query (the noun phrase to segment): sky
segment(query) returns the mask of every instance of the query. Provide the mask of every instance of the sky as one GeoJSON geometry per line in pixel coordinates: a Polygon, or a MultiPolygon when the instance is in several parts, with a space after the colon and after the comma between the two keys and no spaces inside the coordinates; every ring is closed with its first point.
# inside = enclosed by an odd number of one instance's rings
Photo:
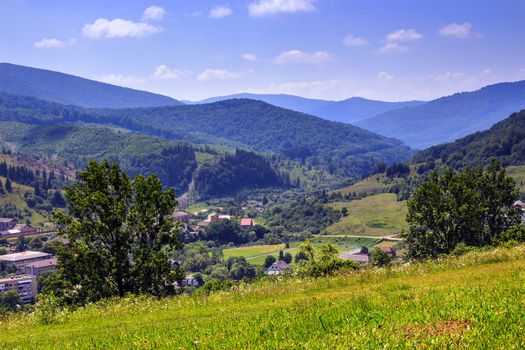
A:
{"type": "Polygon", "coordinates": [[[340,100],[356,96],[387,101],[428,100],[462,91],[472,91],[492,83],[525,80],[525,0],[230,0],[220,1],[198,0],[0,0],[0,61],[58,71],[123,86],[159,93],[183,100],[195,100],[243,92],[260,93],[283,93],[318,99],[340,100]]]}

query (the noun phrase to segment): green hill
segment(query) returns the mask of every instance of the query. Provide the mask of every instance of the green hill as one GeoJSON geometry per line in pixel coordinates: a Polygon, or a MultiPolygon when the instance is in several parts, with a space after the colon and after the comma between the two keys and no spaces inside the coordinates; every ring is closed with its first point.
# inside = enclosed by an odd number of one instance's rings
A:
{"type": "Polygon", "coordinates": [[[103,107],[114,108],[177,105],[182,103],[166,96],[103,83],[53,71],[5,63],[0,63],[0,91],[13,94],[29,96],[45,100],[66,104],[71,104],[86,107],[103,107]]]}
{"type": "Polygon", "coordinates": [[[0,138],[15,148],[16,152],[44,157],[57,157],[79,169],[84,167],[92,159],[100,160],[104,158],[114,161],[118,161],[130,175],[140,173],[147,175],[155,173],[165,185],[175,187],[179,193],[186,189],[197,166],[194,147],[186,143],[180,143],[143,135],[134,134],[122,129],[82,125],[38,125],[13,122],[0,122],[0,138]]]}
{"type": "Polygon", "coordinates": [[[273,106],[264,102],[245,99],[221,101],[211,104],[129,109],[83,109],[78,107],[66,106],[14,95],[0,94],[0,120],[12,120],[37,124],[92,123],[114,125],[142,133],[195,143],[219,144],[246,148],[261,152],[271,152],[286,158],[306,160],[312,164],[322,164],[330,173],[356,177],[368,172],[379,162],[391,163],[407,159],[411,153],[410,149],[399,141],[378,135],[351,125],[329,121],[305,114],[273,106]]]}
{"type": "Polygon", "coordinates": [[[415,263],[397,268],[373,270],[314,279],[280,279],[264,281],[251,285],[241,285],[230,291],[211,294],[158,299],[134,298],[106,301],[70,312],[53,314],[45,310],[34,315],[13,317],[0,321],[1,332],[0,347],[4,349],[54,348],[71,349],[190,349],[291,349],[304,348],[308,349],[449,348],[472,348],[495,349],[512,347],[521,348],[525,341],[523,334],[525,311],[523,296],[525,292],[525,246],[519,246],[512,248],[499,248],[493,251],[470,253],[459,258],[451,257],[421,264],[415,263]]]}
{"type": "Polygon", "coordinates": [[[477,91],[458,93],[429,102],[419,106],[390,111],[362,121],[356,125],[377,133],[402,140],[412,148],[421,149],[446,142],[450,142],[475,132],[487,129],[510,114],[525,108],[525,81],[502,83],[487,86],[477,91]]]}
{"type": "Polygon", "coordinates": [[[413,162],[418,163],[426,162],[432,160],[437,161],[455,168],[460,168],[466,166],[484,166],[488,164],[491,158],[495,157],[499,159],[504,166],[525,164],[525,109],[517,113],[514,113],[507,118],[494,125],[488,130],[470,135],[453,142],[432,147],[417,153],[413,158],[413,162]]]}

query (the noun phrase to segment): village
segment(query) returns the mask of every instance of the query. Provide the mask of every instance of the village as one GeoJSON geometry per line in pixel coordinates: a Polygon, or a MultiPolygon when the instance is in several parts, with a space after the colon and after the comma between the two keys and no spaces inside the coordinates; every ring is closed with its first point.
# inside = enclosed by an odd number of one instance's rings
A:
{"type": "MultiPolygon", "coordinates": [[[[58,262],[56,257],[52,254],[47,252],[27,250],[17,252],[13,239],[20,237],[28,238],[40,236],[45,236],[51,239],[58,239],[54,233],[43,233],[26,224],[22,224],[12,218],[0,218],[0,242],[11,242],[5,249],[8,254],[0,255],[0,271],[5,276],[0,279],[0,295],[10,291],[16,291],[24,303],[31,304],[37,300],[38,294],[38,285],[39,277],[47,271],[55,271],[58,262]]],[[[233,221],[238,223],[241,230],[249,230],[257,226],[256,222],[253,218],[247,217],[237,218],[224,212],[223,207],[216,210],[201,209],[196,215],[179,208],[172,215],[173,222],[181,228],[182,232],[191,236],[198,236],[210,225],[225,221],[233,221]]],[[[350,247],[339,253],[339,258],[343,260],[351,260],[356,262],[361,266],[365,267],[371,263],[371,255],[370,248],[365,246],[359,247],[350,247]]],[[[290,274],[293,270],[293,264],[289,261],[274,259],[275,261],[265,267],[264,274],[268,276],[279,276],[290,274]]],[[[175,288],[194,287],[201,287],[202,280],[189,272],[180,283],[176,283],[175,288]]],[[[402,261],[402,257],[392,245],[379,245],[375,247],[388,255],[389,259],[402,261]]],[[[522,219],[525,223],[525,202],[519,200],[514,203],[514,207],[522,212],[522,219]]],[[[256,201],[250,204],[252,208],[260,208],[260,203],[256,201]]]]}

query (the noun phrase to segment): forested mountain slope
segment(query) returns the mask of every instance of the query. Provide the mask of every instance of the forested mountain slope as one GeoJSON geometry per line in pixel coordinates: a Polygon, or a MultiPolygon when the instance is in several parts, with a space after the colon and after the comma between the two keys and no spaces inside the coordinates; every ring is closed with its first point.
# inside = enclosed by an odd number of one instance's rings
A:
{"type": "Polygon", "coordinates": [[[525,108],[525,81],[502,83],[487,86],[477,91],[459,93],[438,99],[419,106],[391,111],[376,116],[357,123],[357,125],[380,134],[400,139],[413,148],[421,149],[442,143],[453,141],[469,134],[487,129],[510,114],[525,108]]]}
{"type": "Polygon", "coordinates": [[[504,166],[513,165],[521,165],[525,164],[525,110],[521,110],[520,112],[514,113],[507,118],[497,123],[488,130],[469,135],[454,142],[431,147],[423,151],[419,152],[413,157],[413,161],[417,163],[426,162],[431,160],[438,161],[456,168],[467,166],[483,166],[489,163],[491,158],[496,157],[501,161],[504,166]]]}
{"type": "Polygon", "coordinates": [[[83,122],[115,125],[143,133],[196,143],[227,144],[231,146],[244,147],[262,152],[272,152],[291,159],[308,159],[314,164],[324,164],[332,173],[341,172],[354,176],[358,176],[371,170],[379,162],[390,163],[408,159],[411,153],[410,149],[399,141],[378,135],[351,125],[327,121],[320,118],[273,106],[263,102],[246,99],[230,100],[210,104],[147,108],[125,109],[86,109],[6,94],[0,94],[0,120],[9,120],[29,123],[58,124],[83,122]]]}
{"type": "Polygon", "coordinates": [[[53,71],[5,63],[0,63],[0,92],[29,96],[45,100],[66,104],[72,104],[85,107],[106,107],[110,108],[141,107],[172,105],[182,104],[173,98],[161,95],[103,83],[53,71]]]}

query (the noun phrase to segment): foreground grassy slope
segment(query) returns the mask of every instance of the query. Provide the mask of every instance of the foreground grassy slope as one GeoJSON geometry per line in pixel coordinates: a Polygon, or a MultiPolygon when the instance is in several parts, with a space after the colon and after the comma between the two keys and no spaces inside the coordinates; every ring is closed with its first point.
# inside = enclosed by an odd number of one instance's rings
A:
{"type": "Polygon", "coordinates": [[[348,211],[348,215],[341,218],[341,220],[329,226],[326,230],[327,234],[346,235],[379,236],[386,236],[398,234],[403,230],[407,228],[406,218],[407,212],[407,206],[406,201],[397,201],[396,195],[392,193],[383,193],[361,199],[348,202],[338,202],[330,204],[333,209],[340,210],[345,206],[348,211]]]}
{"type": "Polygon", "coordinates": [[[234,291],[218,293],[207,296],[182,297],[171,299],[131,299],[90,306],[69,314],[61,315],[54,324],[46,325],[39,324],[36,317],[25,316],[0,322],[1,333],[0,347],[4,349],[17,348],[133,349],[180,348],[186,349],[275,348],[285,349],[300,348],[360,349],[385,348],[524,348],[525,341],[525,246],[508,249],[501,248],[491,252],[475,253],[459,258],[448,258],[440,261],[385,270],[375,270],[318,279],[288,279],[241,286],[234,291]]]}

